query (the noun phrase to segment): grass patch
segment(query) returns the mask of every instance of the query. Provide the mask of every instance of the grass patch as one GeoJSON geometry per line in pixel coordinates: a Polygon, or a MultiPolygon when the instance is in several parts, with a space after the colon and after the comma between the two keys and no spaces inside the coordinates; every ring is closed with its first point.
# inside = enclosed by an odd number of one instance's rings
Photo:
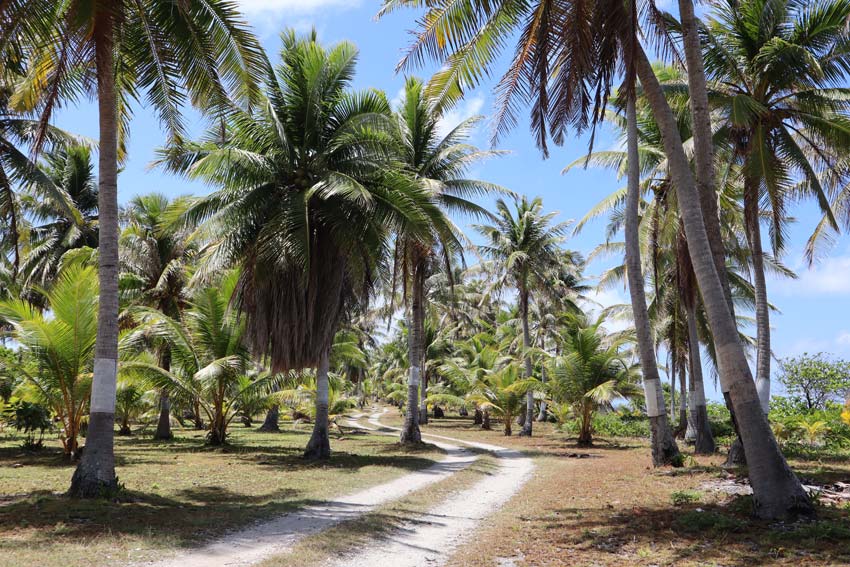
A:
{"type": "Polygon", "coordinates": [[[167,552],[196,545],[257,520],[270,518],[308,503],[361,489],[431,465],[442,456],[436,447],[401,448],[394,438],[376,434],[344,436],[331,439],[333,457],[326,463],[309,463],[300,458],[310,433],[310,426],[283,425],[281,434],[267,434],[233,426],[228,447],[214,448],[204,445],[204,432],[177,428],[173,442],[157,442],[142,436],[116,437],[117,474],[127,489],[118,502],[70,500],[61,494],[68,488],[74,466],[62,460],[57,442],[51,441],[43,450],[31,453],[20,449],[20,438],[7,436],[0,441],[0,565],[31,565],[65,567],[96,565],[122,565],[156,558],[167,552]]]}

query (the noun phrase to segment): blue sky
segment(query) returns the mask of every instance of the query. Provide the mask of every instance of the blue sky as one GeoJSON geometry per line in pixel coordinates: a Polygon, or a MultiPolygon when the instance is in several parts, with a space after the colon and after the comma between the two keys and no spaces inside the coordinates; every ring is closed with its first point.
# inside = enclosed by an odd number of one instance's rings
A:
{"type": "MultiPolygon", "coordinates": [[[[792,246],[784,261],[801,275],[797,281],[769,281],[770,298],[782,312],[772,318],[774,352],[781,357],[808,352],[823,351],[850,358],[850,240],[841,238],[828,256],[811,270],[804,265],[801,250],[818,217],[814,205],[803,203],[793,211],[798,220],[791,232],[792,246]]],[[[391,99],[397,96],[405,79],[393,71],[410,37],[407,31],[414,28],[418,13],[404,10],[376,22],[374,18],[380,2],[360,0],[240,0],[243,10],[274,61],[279,48],[278,33],[288,26],[306,32],[315,26],[323,43],[351,40],[361,49],[355,86],[382,88],[391,99]]],[[[580,218],[597,202],[621,185],[613,172],[596,169],[576,169],[565,175],[560,174],[563,167],[586,153],[587,136],[569,139],[562,148],[553,148],[549,160],[543,160],[529,133],[527,122],[522,119],[517,128],[500,142],[500,149],[510,150],[511,154],[488,162],[475,169],[476,176],[531,196],[541,196],[547,210],[558,210],[562,220],[580,218]]],[[[149,168],[154,149],[163,143],[164,136],[154,116],[147,108],[139,107],[132,122],[128,163],[119,178],[119,197],[122,203],[140,193],[158,191],[172,196],[208,192],[209,188],[149,168]]],[[[56,118],[56,124],[71,131],[97,138],[97,116],[92,103],[63,109],[56,118]]],[[[449,125],[474,114],[490,114],[493,105],[492,85],[485,85],[473,92],[445,118],[449,125]]],[[[568,243],[570,247],[588,254],[604,237],[602,221],[590,224],[568,243]]],[[[625,289],[604,291],[595,298],[603,304],[627,302],[625,289]]],[[[617,145],[611,132],[603,129],[596,141],[596,149],[609,149],[617,145]]],[[[489,144],[486,124],[475,135],[474,142],[480,146],[489,144]]],[[[607,265],[600,262],[590,265],[588,275],[598,275],[607,265]]],[[[196,133],[202,128],[198,116],[189,112],[196,133]]],[[[433,68],[415,70],[422,77],[428,77],[433,68]]]]}

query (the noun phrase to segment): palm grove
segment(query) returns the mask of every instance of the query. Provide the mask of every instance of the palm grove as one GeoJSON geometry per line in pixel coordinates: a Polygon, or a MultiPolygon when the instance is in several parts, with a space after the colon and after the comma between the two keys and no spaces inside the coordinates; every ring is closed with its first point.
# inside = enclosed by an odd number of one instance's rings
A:
{"type": "MultiPolygon", "coordinates": [[[[229,424],[268,412],[262,429],[274,431],[281,408],[314,424],[305,458],[328,458],[335,417],[356,403],[379,399],[404,407],[403,443],[419,443],[429,410],[455,409],[487,429],[496,418],[509,436],[515,423],[529,436],[537,419],[573,425],[581,445],[592,443],[594,414],[626,399],[649,418],[653,465],[681,463],[676,437],[682,434],[701,454],[716,451],[705,404],[703,366],[714,366],[735,429],[738,458],[746,457],[756,514],[767,519],[812,513],[812,504],[780,451],[767,418],[771,355],[766,271],[791,274],[780,262],[791,202],[814,197],[824,214],[808,245],[811,259],[848,218],[845,183],[850,142],[846,87],[849,2],[727,1],[698,20],[691,0],[679,0],[679,20],[647,2],[430,2],[400,67],[406,70],[433,59],[443,66],[429,81],[407,78],[402,100],[394,106],[378,89],[353,90],[358,50],[348,42],[324,47],[313,34],[282,33],[279,55],[267,55],[230,1],[63,2],[14,0],[0,3],[0,212],[3,216],[1,322],[21,354],[11,359],[17,403],[43,406],[59,422],[65,454],[79,460],[69,491],[75,497],[100,497],[117,491],[112,437],[146,412],[155,414],[157,438],[169,439],[171,418],[208,431],[208,443],[226,443],[229,424]],[[516,124],[518,111],[527,107],[540,151],[605,122],[622,133],[626,151],[591,152],[585,162],[614,168],[627,184],[587,214],[611,219],[600,252],[622,253],[625,261],[602,276],[603,285],[626,281],[630,290],[629,330],[613,333],[605,325],[617,313],[586,311],[584,258],[564,246],[574,227],[557,222],[541,201],[472,177],[473,166],[500,153],[475,148],[469,138],[480,119],[445,125],[445,113],[472,87],[499,72],[493,141],[516,124]],[[141,101],[154,108],[168,135],[155,165],[174,174],[204,181],[212,191],[203,197],[140,196],[119,208],[116,185],[134,107],[141,101]],[[57,109],[85,98],[97,101],[100,134],[96,143],[57,129],[50,120],[57,109]],[[667,374],[679,382],[679,423],[674,427],[660,380],[657,347],[668,354],[667,374]],[[189,140],[181,113],[191,103],[203,113],[210,128],[198,140],[189,140]],[[674,68],[651,63],[647,50],[669,56],[674,68]],[[511,56],[504,71],[495,64],[502,49],[511,56]],[[757,336],[742,333],[752,312],[757,336]],[[463,235],[456,222],[469,222],[475,234],[463,235]],[[380,339],[380,328],[395,320],[389,335],[380,339]]],[[[387,0],[380,15],[420,2],[387,0]]]]}

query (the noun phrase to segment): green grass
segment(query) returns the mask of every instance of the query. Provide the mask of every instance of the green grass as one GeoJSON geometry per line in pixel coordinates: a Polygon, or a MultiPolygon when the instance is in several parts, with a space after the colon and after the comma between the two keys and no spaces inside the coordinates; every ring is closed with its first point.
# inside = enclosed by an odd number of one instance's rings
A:
{"type": "Polygon", "coordinates": [[[351,434],[331,440],[333,455],[328,463],[308,463],[299,458],[310,434],[310,426],[285,424],[280,434],[264,434],[237,426],[233,427],[228,447],[211,449],[204,444],[204,432],[178,429],[172,442],[154,442],[148,436],[116,437],[116,466],[119,480],[126,488],[118,502],[71,500],[62,495],[68,486],[74,468],[61,457],[58,442],[51,441],[44,450],[32,453],[20,449],[21,438],[6,433],[0,439],[0,566],[35,565],[42,567],[124,564],[158,557],[164,552],[192,546],[254,521],[269,518],[310,502],[327,498],[379,483],[431,465],[441,454],[433,447],[411,451],[400,448],[392,437],[372,434],[351,434]]]}

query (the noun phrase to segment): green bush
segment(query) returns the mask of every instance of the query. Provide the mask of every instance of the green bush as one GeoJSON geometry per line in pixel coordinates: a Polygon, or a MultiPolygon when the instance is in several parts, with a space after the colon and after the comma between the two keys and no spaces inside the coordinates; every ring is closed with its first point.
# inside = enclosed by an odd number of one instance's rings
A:
{"type": "Polygon", "coordinates": [[[680,491],[675,491],[671,493],[671,503],[675,506],[681,506],[700,502],[702,495],[700,492],[691,490],[684,490],[680,491]]]}
{"type": "MultiPolygon", "coordinates": [[[[626,411],[594,415],[592,423],[594,434],[610,437],[633,437],[648,438],[650,434],[649,421],[643,414],[626,411]]],[[[573,419],[565,422],[561,427],[562,431],[571,434],[578,434],[578,422],[573,419]]]]}
{"type": "Polygon", "coordinates": [[[731,416],[725,404],[716,402],[707,402],[707,412],[712,432],[715,438],[726,438],[734,436],[734,429],[731,420],[731,416]]]}
{"type": "Polygon", "coordinates": [[[52,428],[52,422],[50,412],[46,407],[42,405],[12,398],[3,408],[0,418],[8,425],[25,434],[23,447],[27,449],[37,449],[42,448],[44,433],[52,428]]]}

